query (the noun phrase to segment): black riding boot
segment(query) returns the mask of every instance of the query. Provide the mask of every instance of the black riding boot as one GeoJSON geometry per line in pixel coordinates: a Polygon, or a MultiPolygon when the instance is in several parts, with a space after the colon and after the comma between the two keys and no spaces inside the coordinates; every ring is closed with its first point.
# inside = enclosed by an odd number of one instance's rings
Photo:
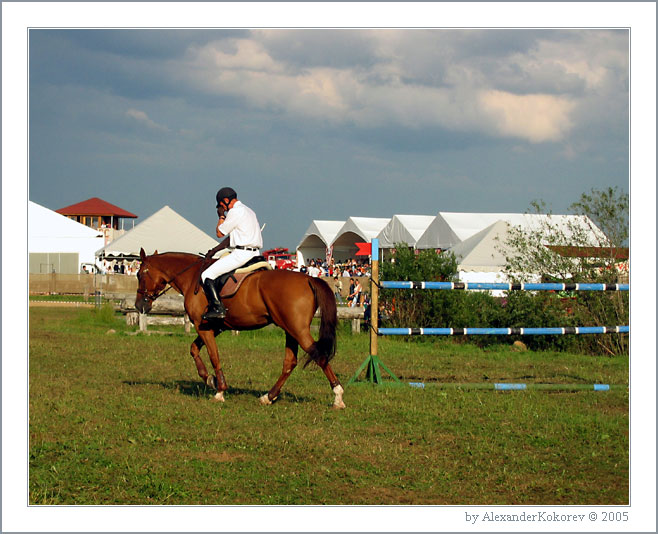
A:
{"type": "Polygon", "coordinates": [[[226,310],[219,296],[223,283],[222,277],[221,276],[214,280],[207,277],[203,284],[202,284],[205,294],[209,303],[207,312],[201,317],[205,320],[222,319],[226,317],[226,310]]]}

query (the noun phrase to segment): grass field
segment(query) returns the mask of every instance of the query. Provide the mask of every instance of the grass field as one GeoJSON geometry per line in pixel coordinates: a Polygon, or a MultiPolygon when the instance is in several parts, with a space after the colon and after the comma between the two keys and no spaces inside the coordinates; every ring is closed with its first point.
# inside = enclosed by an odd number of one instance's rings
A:
{"type": "MultiPolygon", "coordinates": [[[[188,505],[383,504],[627,504],[629,499],[629,418],[628,359],[503,349],[483,350],[445,340],[414,342],[390,338],[379,339],[379,356],[404,382],[423,381],[427,387],[355,385],[345,388],[346,411],[331,410],[333,395],[323,373],[316,367],[295,370],[275,405],[262,407],[257,399],[272,386],[282,369],[284,336],[278,328],[218,337],[229,389],[225,405],[211,400],[213,392],[200,383],[188,348],[194,336],[172,327],[165,328],[174,335],[134,335],[110,310],[30,308],[29,383],[29,500],[31,504],[184,504],[188,505]],[[497,391],[458,385],[496,382],[616,385],[610,391],[556,390],[497,391]]],[[[347,324],[340,332],[334,367],[344,385],[368,354],[368,334],[351,335],[347,324]]]]}

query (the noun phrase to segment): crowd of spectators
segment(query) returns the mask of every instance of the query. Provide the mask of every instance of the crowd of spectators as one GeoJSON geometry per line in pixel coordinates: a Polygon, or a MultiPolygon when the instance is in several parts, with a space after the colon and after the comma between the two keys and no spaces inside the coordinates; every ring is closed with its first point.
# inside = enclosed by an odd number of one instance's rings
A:
{"type": "Polygon", "coordinates": [[[81,267],[81,274],[92,274],[95,272],[99,274],[113,274],[136,275],[139,269],[140,263],[138,260],[128,261],[130,260],[110,260],[104,259],[102,262],[98,263],[94,266],[86,264],[81,267]]]}
{"type": "Polygon", "coordinates": [[[363,289],[360,278],[371,276],[369,259],[352,259],[342,262],[337,262],[333,259],[328,262],[319,258],[309,260],[307,265],[303,265],[295,269],[314,277],[323,277],[332,279],[330,285],[333,285],[334,292],[338,304],[346,304],[352,307],[367,305],[369,298],[367,294],[363,289]]]}
{"type": "Polygon", "coordinates": [[[300,271],[316,277],[330,277],[334,278],[337,276],[345,278],[366,276],[370,276],[370,264],[368,259],[350,259],[343,262],[336,262],[333,258],[328,262],[319,258],[308,260],[307,265],[303,265],[296,269],[300,271]]]}

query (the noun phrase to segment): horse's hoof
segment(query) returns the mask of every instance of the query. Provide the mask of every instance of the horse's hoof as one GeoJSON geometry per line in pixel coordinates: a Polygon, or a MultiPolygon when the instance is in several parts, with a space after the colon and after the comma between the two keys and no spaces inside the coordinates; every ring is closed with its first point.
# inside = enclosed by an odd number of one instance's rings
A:
{"type": "Polygon", "coordinates": [[[265,394],[259,398],[260,403],[263,405],[271,405],[272,403],[273,402],[269,399],[268,394],[265,394]]]}
{"type": "Polygon", "coordinates": [[[225,402],[224,393],[222,392],[217,392],[213,398],[214,401],[221,402],[225,402]]]}
{"type": "Polygon", "coordinates": [[[217,390],[217,380],[215,376],[208,376],[206,380],[206,385],[212,388],[217,390]]]}
{"type": "Polygon", "coordinates": [[[345,405],[343,401],[343,396],[344,390],[340,384],[339,384],[332,389],[335,395],[333,406],[334,409],[345,409],[345,405]]]}

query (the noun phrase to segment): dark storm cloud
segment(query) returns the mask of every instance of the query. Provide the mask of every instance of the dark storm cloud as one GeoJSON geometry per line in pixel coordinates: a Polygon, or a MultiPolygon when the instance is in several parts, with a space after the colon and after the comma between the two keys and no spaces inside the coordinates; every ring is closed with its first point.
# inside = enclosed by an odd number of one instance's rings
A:
{"type": "Polygon", "coordinates": [[[276,60],[285,62],[293,68],[300,69],[313,67],[348,68],[370,68],[377,62],[372,40],[368,39],[365,33],[347,29],[312,29],[314,30],[268,31],[253,31],[252,37],[265,45],[272,56],[276,60]]]}
{"type": "Polygon", "coordinates": [[[294,246],[312,219],[344,219],[352,215],[389,216],[395,213],[434,213],[440,210],[491,211],[525,211],[531,199],[542,198],[563,212],[572,198],[598,184],[624,186],[627,182],[628,73],[627,33],[582,30],[30,30],[30,199],[55,209],[96,195],[145,217],[167,204],[210,234],[214,225],[211,197],[221,185],[234,185],[267,225],[266,243],[294,246]],[[374,194],[372,201],[364,202],[365,191],[374,194]]]}
{"type": "Polygon", "coordinates": [[[249,35],[249,30],[233,29],[166,29],[147,28],[143,29],[106,29],[52,30],[33,30],[34,32],[48,34],[53,37],[60,38],[69,42],[76,48],[80,50],[86,50],[104,55],[108,54],[123,58],[148,59],[161,59],[179,58],[185,55],[187,48],[226,38],[243,38],[249,35]]]}

